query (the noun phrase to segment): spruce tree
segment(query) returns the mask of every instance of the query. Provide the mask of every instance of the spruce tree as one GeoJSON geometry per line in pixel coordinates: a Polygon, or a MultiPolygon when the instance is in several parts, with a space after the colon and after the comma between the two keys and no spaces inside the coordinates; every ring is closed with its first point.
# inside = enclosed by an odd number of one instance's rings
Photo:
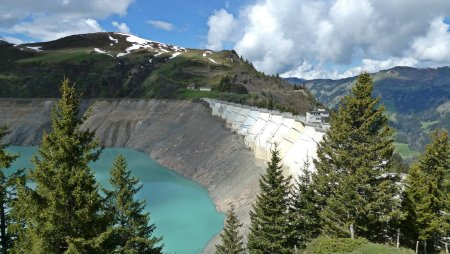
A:
{"type": "Polygon", "coordinates": [[[448,237],[450,233],[450,142],[447,131],[441,130],[436,130],[432,135],[432,142],[427,146],[424,154],[420,156],[419,160],[413,164],[406,180],[405,196],[408,212],[408,217],[406,221],[410,223],[409,229],[412,230],[411,235],[419,238],[414,240],[426,242],[428,250],[434,250],[439,245],[443,237],[448,237]]]}
{"type": "Polygon", "coordinates": [[[289,219],[290,245],[293,249],[298,248],[303,249],[306,245],[309,242],[320,235],[320,217],[319,210],[317,206],[316,194],[312,183],[310,166],[311,162],[307,158],[301,173],[296,180],[292,190],[289,209],[289,219]]]}
{"type": "Polygon", "coordinates": [[[216,254],[244,254],[245,250],[243,240],[243,236],[241,236],[239,232],[239,228],[243,226],[240,224],[236,214],[234,205],[231,205],[229,210],[227,211],[226,218],[225,226],[223,231],[220,235],[222,243],[221,245],[216,245],[216,254]]]}
{"type": "Polygon", "coordinates": [[[139,192],[142,187],[139,183],[139,179],[135,178],[131,176],[131,171],[127,169],[127,163],[124,155],[118,155],[115,160],[111,172],[110,182],[112,186],[112,191],[106,191],[109,198],[109,211],[113,212],[114,224],[113,228],[116,241],[116,246],[113,253],[128,254],[157,254],[162,253],[162,244],[159,244],[162,238],[157,238],[152,235],[155,229],[155,224],[149,224],[150,217],[149,213],[145,213],[144,210],[146,203],[145,201],[138,201],[134,200],[135,195],[139,192]]]}
{"type": "Polygon", "coordinates": [[[288,214],[288,199],[290,187],[290,178],[283,177],[282,167],[280,163],[279,151],[275,148],[272,152],[271,160],[268,164],[265,174],[259,179],[260,192],[257,196],[256,203],[250,213],[251,224],[248,239],[248,249],[250,254],[256,254],[269,253],[273,254],[282,253],[290,253],[293,251],[289,249],[288,214]]]}
{"type": "Polygon", "coordinates": [[[327,235],[342,237],[364,237],[372,241],[383,242],[395,230],[391,227],[402,217],[399,208],[398,188],[395,183],[399,179],[393,175],[388,173],[391,168],[391,161],[393,150],[393,131],[387,124],[387,118],[384,112],[384,107],[379,105],[380,98],[372,98],[373,84],[371,76],[367,73],[362,73],[358,78],[356,84],[353,88],[350,95],[346,96],[341,100],[338,112],[331,117],[330,128],[318,146],[317,154],[318,159],[314,161],[316,168],[316,172],[313,176],[313,181],[318,194],[318,205],[321,209],[321,217],[324,231],[327,235]]]}
{"type": "MultiPolygon", "coordinates": [[[[17,181],[24,182],[24,177],[23,170],[19,170],[16,172],[6,177],[4,170],[9,168],[14,160],[18,158],[18,155],[9,154],[6,150],[8,144],[0,143],[0,233],[1,253],[9,253],[9,248],[11,247],[14,235],[8,228],[13,223],[13,219],[10,214],[11,210],[12,204],[16,199],[17,194],[16,191],[16,185],[17,181]]],[[[4,140],[2,139],[10,132],[6,126],[0,126],[0,141],[4,140]]]]}
{"type": "Polygon", "coordinates": [[[20,233],[15,250],[20,253],[69,253],[91,252],[102,253],[98,239],[103,239],[108,224],[103,213],[103,198],[99,195],[98,187],[92,171],[89,167],[89,163],[97,160],[101,152],[98,141],[94,136],[94,131],[80,129],[86,117],[79,117],[79,105],[80,101],[73,86],[69,85],[69,81],[65,78],[60,88],[62,96],[52,111],[52,132],[43,134],[42,142],[38,148],[38,155],[33,157],[34,169],[29,174],[29,180],[35,184],[34,188],[24,187],[19,193],[19,201],[16,206],[25,227],[20,233]]]}

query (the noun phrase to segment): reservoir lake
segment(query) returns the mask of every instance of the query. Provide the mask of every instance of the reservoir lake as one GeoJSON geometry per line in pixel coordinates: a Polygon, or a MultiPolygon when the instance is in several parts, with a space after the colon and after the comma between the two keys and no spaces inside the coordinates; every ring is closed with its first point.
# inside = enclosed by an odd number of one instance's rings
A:
{"type": "MultiPolygon", "coordinates": [[[[150,223],[154,223],[156,227],[155,236],[163,236],[164,253],[185,254],[201,253],[206,245],[223,227],[224,215],[216,210],[213,201],[209,196],[207,190],[195,182],[178,174],[171,170],[160,165],[145,154],[136,150],[127,148],[105,148],[99,160],[91,165],[97,179],[102,187],[110,188],[109,179],[109,173],[114,159],[119,153],[125,156],[133,176],[138,177],[143,186],[136,198],[147,202],[146,211],[151,213],[150,223]]],[[[37,151],[37,147],[9,146],[7,150],[21,155],[6,172],[6,175],[20,168],[32,168],[31,157],[37,151]]]]}

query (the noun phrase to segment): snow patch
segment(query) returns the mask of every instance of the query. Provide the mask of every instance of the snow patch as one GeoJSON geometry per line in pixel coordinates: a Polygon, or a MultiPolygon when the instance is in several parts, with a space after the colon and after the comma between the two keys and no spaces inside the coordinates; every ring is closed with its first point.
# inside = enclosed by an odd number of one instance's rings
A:
{"type": "MultiPolygon", "coordinates": [[[[116,39],[111,36],[109,36],[109,38],[112,42],[113,41],[117,44],[118,43],[118,39],[116,39]]],[[[111,43],[111,45],[112,45],[112,44],[111,43]]]]}
{"type": "Polygon", "coordinates": [[[94,51],[99,53],[108,54],[106,52],[98,48],[94,48],[94,51]]]}
{"type": "Polygon", "coordinates": [[[213,59],[212,58],[208,58],[209,60],[215,64],[218,64],[218,62],[217,62],[213,59]]]}
{"type": "Polygon", "coordinates": [[[181,52],[177,52],[173,54],[169,59],[172,59],[176,57],[181,54],[181,52]]]}
{"type": "Polygon", "coordinates": [[[175,46],[170,46],[166,44],[154,41],[147,40],[133,35],[122,33],[114,33],[120,35],[127,36],[126,41],[133,43],[132,46],[131,46],[126,49],[126,53],[120,53],[117,55],[118,57],[126,55],[130,53],[134,50],[141,49],[154,49],[158,48],[160,51],[167,52],[175,51],[176,52],[185,52],[188,50],[186,49],[181,47],[175,46]]]}
{"type": "Polygon", "coordinates": [[[112,55],[108,53],[107,52],[102,50],[98,48],[94,48],[94,50],[95,52],[108,55],[112,57],[112,55]]]}
{"type": "Polygon", "coordinates": [[[178,52],[179,51],[187,52],[188,50],[182,47],[176,46],[172,46],[174,50],[178,52]]]}
{"type": "Polygon", "coordinates": [[[162,52],[160,52],[156,54],[155,57],[159,56],[160,55],[164,53],[162,52]]]}
{"type": "Polygon", "coordinates": [[[41,48],[41,46],[31,47],[33,46],[25,46],[29,49],[30,49],[34,50],[38,52],[42,51],[41,48]]]}
{"type": "Polygon", "coordinates": [[[127,36],[126,41],[139,44],[145,44],[154,43],[163,44],[155,41],[153,41],[147,40],[130,34],[122,33],[114,33],[120,35],[127,36]]]}
{"type": "Polygon", "coordinates": [[[207,55],[212,54],[212,51],[206,51],[203,53],[203,57],[206,57],[207,55]]]}

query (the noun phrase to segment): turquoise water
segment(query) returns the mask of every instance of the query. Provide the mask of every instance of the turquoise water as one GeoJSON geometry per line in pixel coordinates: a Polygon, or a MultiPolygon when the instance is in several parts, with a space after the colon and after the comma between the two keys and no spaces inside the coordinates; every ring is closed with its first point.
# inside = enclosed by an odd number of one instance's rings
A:
{"type": "MultiPolygon", "coordinates": [[[[147,203],[146,210],[152,214],[150,222],[156,225],[156,235],[163,236],[164,249],[165,253],[189,254],[200,253],[211,238],[219,232],[223,226],[224,215],[216,211],[215,207],[206,190],[196,183],[158,164],[143,153],[132,149],[122,148],[108,148],[103,151],[101,158],[90,167],[96,172],[96,177],[102,186],[109,188],[109,172],[115,157],[120,153],[126,157],[128,162],[128,168],[132,170],[134,176],[139,178],[143,186],[136,198],[145,199],[147,203]]],[[[21,157],[14,163],[10,171],[20,168],[32,168],[30,159],[37,147],[22,147],[12,146],[7,149],[14,153],[20,153],[21,157]]]]}

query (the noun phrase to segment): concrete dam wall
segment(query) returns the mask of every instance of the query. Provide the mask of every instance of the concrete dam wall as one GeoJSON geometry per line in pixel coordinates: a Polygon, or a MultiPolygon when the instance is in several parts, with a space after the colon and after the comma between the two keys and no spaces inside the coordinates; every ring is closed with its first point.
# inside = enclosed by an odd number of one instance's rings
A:
{"type": "Polygon", "coordinates": [[[268,161],[271,156],[271,151],[277,145],[284,166],[291,175],[295,176],[299,173],[308,157],[311,162],[311,159],[316,157],[317,145],[320,140],[322,140],[324,133],[313,126],[309,126],[304,123],[304,117],[298,116],[294,116],[290,114],[232,103],[209,99],[204,99],[209,105],[212,111],[212,115],[217,116],[226,121],[227,128],[244,137],[244,142],[246,146],[252,150],[256,158],[268,161]]]}

